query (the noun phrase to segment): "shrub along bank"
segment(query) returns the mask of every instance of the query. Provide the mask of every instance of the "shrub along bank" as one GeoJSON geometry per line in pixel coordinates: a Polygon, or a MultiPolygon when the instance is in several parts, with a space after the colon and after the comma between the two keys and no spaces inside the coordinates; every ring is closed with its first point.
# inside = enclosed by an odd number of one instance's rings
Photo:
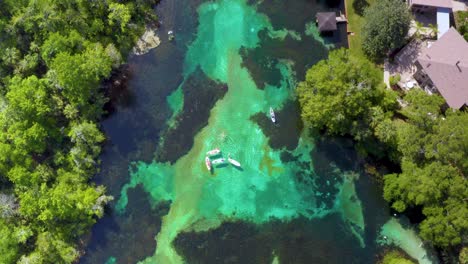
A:
{"type": "Polygon", "coordinates": [[[103,207],[111,197],[105,196],[105,188],[89,182],[99,166],[98,156],[105,136],[99,131],[97,123],[103,111],[104,96],[99,88],[100,81],[110,76],[112,70],[120,65],[148,23],[154,22],[156,18],[152,9],[156,0],[119,1],[109,0],[96,1],[80,0],[63,1],[43,0],[36,1],[16,0],[0,1],[0,232],[0,263],[73,263],[79,255],[78,237],[88,231],[98,217],[103,216],[103,207]]]}
{"type": "Polygon", "coordinates": [[[408,106],[400,109],[396,103],[396,95],[390,90],[384,89],[378,76],[378,70],[374,69],[370,63],[343,50],[330,51],[329,58],[318,63],[308,70],[305,81],[299,84],[297,92],[305,125],[310,128],[320,130],[327,134],[352,136],[360,150],[375,157],[389,159],[400,166],[401,172],[384,176],[384,196],[399,213],[421,207],[424,218],[419,225],[421,237],[441,248],[459,248],[466,239],[468,227],[468,206],[466,202],[468,195],[468,184],[466,180],[468,171],[468,112],[461,110],[445,109],[443,98],[437,95],[429,95],[419,89],[412,89],[403,98],[408,106]]]}

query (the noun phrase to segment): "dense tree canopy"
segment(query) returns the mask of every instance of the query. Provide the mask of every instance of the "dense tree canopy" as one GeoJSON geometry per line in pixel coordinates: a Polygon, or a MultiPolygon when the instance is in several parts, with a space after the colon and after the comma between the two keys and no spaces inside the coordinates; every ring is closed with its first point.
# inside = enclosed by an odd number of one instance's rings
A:
{"type": "Polygon", "coordinates": [[[348,50],[342,49],[330,52],[328,59],[319,62],[307,71],[306,80],[300,83],[297,89],[298,98],[301,105],[302,117],[305,123],[309,126],[318,129],[325,129],[327,133],[335,135],[351,135],[358,140],[369,137],[371,133],[369,121],[379,115],[384,115],[388,109],[392,109],[395,105],[394,101],[385,99],[391,94],[384,90],[381,78],[381,72],[368,61],[350,55],[348,50]]]}
{"type": "Polygon", "coordinates": [[[306,127],[319,129],[333,135],[351,135],[358,142],[357,147],[364,145],[365,148],[377,150],[367,152],[380,157],[382,152],[391,160],[401,166],[401,173],[384,175],[384,196],[398,212],[403,212],[408,209],[421,208],[425,218],[420,224],[420,233],[423,238],[443,247],[461,244],[467,238],[468,222],[468,184],[466,180],[468,173],[468,112],[451,109],[444,111],[444,99],[437,95],[429,95],[420,89],[411,89],[404,97],[407,106],[401,109],[395,108],[396,96],[380,87],[380,72],[367,62],[350,56],[344,49],[330,52],[328,59],[318,63],[307,72],[306,80],[298,85],[297,91],[302,113],[302,118],[306,127]]]}
{"type": "Polygon", "coordinates": [[[13,263],[17,258],[19,254],[19,243],[15,238],[14,229],[13,225],[8,224],[5,220],[0,219],[0,263],[13,263]]]}
{"type": "Polygon", "coordinates": [[[110,76],[112,69],[118,67],[144,29],[145,24],[154,21],[155,17],[152,11],[154,0],[122,1],[107,0],[99,1],[78,0],[66,1],[45,0],[37,1],[0,1],[0,249],[0,263],[73,263],[78,256],[77,241],[103,213],[103,206],[112,198],[105,195],[105,189],[90,182],[91,177],[98,171],[98,157],[104,137],[97,126],[105,100],[99,87],[100,81],[110,76]]]}
{"type": "Polygon", "coordinates": [[[365,23],[362,30],[363,45],[363,49],[368,56],[374,59],[378,59],[383,57],[390,51],[403,45],[410,26],[411,15],[407,5],[404,1],[396,0],[377,0],[377,2],[366,9],[364,13],[364,19],[365,23]]]}
{"type": "Polygon", "coordinates": [[[401,212],[410,207],[417,206],[423,206],[423,213],[426,217],[420,226],[422,236],[440,246],[456,245],[461,243],[468,229],[468,207],[465,200],[468,195],[468,184],[465,179],[468,172],[468,114],[464,112],[449,110],[444,115],[440,110],[444,100],[439,96],[431,96],[420,90],[413,90],[404,97],[409,105],[402,112],[407,118],[406,122],[397,126],[398,142],[398,149],[401,154],[401,161],[402,173],[385,176],[385,190],[384,195],[386,199],[393,202],[393,207],[401,212]]]}

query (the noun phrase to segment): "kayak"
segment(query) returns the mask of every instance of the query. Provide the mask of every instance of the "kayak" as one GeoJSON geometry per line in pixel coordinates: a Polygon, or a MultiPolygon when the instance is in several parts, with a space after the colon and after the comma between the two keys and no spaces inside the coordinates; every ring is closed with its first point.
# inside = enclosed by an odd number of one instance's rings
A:
{"type": "Polygon", "coordinates": [[[211,162],[209,158],[210,157],[206,157],[205,159],[205,163],[208,170],[209,171],[211,171],[211,162]]]}
{"type": "Polygon", "coordinates": [[[276,119],[274,111],[272,107],[270,107],[270,117],[272,122],[275,123],[276,123],[276,119]]]}
{"type": "Polygon", "coordinates": [[[231,158],[228,158],[228,161],[233,165],[237,167],[241,167],[241,164],[237,161],[231,158]]]}
{"type": "Polygon", "coordinates": [[[226,162],[225,158],[218,158],[220,159],[216,159],[211,162],[214,166],[215,165],[222,164],[226,162]]]}
{"type": "Polygon", "coordinates": [[[217,148],[212,150],[211,150],[207,152],[208,157],[209,156],[213,156],[217,155],[221,152],[219,148],[217,148]]]}

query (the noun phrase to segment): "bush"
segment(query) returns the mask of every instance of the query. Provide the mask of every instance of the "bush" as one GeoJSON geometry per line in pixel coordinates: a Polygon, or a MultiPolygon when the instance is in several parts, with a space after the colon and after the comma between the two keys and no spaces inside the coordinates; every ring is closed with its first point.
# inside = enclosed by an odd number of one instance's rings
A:
{"type": "Polygon", "coordinates": [[[457,29],[460,34],[464,36],[465,40],[467,40],[468,42],[468,11],[456,11],[458,12],[454,12],[455,24],[457,29]]]}
{"type": "Polygon", "coordinates": [[[383,259],[380,263],[381,264],[414,264],[414,262],[408,259],[401,253],[397,251],[391,251],[386,253],[383,259]]]}
{"type": "Polygon", "coordinates": [[[401,78],[400,74],[396,74],[398,75],[390,76],[390,77],[389,81],[391,86],[393,87],[393,86],[397,85],[397,84],[401,79],[401,78]]]}

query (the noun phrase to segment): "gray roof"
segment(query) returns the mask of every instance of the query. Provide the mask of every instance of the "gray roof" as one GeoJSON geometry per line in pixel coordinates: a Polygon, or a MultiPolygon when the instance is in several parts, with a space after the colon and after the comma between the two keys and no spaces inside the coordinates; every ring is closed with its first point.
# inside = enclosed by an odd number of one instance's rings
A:
{"type": "Polygon", "coordinates": [[[468,104],[468,42],[452,27],[438,40],[428,48],[424,49],[418,59],[418,61],[424,70],[445,100],[450,107],[457,109],[461,108],[464,104],[468,104]]]}
{"type": "Polygon", "coordinates": [[[410,4],[411,6],[415,5],[428,6],[437,7],[452,8],[452,4],[451,0],[410,0],[410,4]]]}
{"type": "Polygon", "coordinates": [[[318,28],[320,32],[327,31],[333,31],[337,29],[336,13],[334,12],[320,12],[316,15],[318,23],[318,28]]]}

